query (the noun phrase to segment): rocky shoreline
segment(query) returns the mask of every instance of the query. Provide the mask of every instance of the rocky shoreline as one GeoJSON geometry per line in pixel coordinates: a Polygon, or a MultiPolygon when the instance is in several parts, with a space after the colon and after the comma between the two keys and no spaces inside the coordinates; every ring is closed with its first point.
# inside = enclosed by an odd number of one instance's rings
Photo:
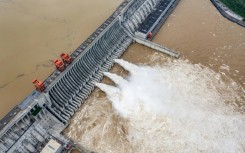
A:
{"type": "Polygon", "coordinates": [[[222,3],[220,0],[210,0],[217,9],[224,17],[237,24],[245,28],[245,21],[242,20],[244,19],[240,16],[236,14],[222,3]]]}

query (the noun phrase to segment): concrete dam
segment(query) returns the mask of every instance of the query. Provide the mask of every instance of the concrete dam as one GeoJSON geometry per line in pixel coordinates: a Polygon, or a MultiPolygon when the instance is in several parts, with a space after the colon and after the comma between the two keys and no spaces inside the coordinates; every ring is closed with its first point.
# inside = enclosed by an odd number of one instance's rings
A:
{"type": "Polygon", "coordinates": [[[94,83],[102,80],[103,76],[103,72],[108,72],[113,65],[115,59],[119,58],[132,42],[136,42],[144,45],[177,58],[179,57],[179,53],[175,51],[154,43],[150,41],[175,7],[180,0],[125,0],[107,20],[82,44],[69,56],[74,60],[70,64],[65,63],[65,68],[62,72],[57,69],[42,83],[43,87],[43,91],[34,90],[28,97],[5,116],[0,123],[0,153],[16,153],[43,152],[47,146],[52,146],[51,140],[55,140],[60,147],[51,147],[58,152],[68,152],[75,143],[65,137],[60,133],[69,125],[69,121],[76,111],[95,88],[94,83]]]}

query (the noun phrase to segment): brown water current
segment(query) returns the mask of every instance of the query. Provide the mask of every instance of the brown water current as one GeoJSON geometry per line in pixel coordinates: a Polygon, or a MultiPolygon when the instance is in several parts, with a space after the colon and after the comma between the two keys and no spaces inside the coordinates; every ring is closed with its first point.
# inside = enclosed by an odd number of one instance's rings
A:
{"type": "Polygon", "coordinates": [[[167,47],[179,50],[184,57],[194,63],[200,63],[206,66],[210,67],[216,71],[225,71],[229,76],[233,78],[242,85],[245,86],[245,29],[238,25],[231,22],[222,16],[216,9],[209,0],[182,0],[175,11],[160,30],[154,41],[158,43],[166,45],[167,47]],[[226,71],[231,70],[228,72],[226,71]]]}
{"type": "Polygon", "coordinates": [[[55,68],[52,62],[54,58],[59,58],[59,54],[63,52],[70,53],[76,49],[91,33],[95,31],[98,26],[103,23],[105,19],[109,17],[122,0],[82,0],[73,0],[72,2],[65,0],[44,0],[40,1],[26,0],[0,0],[0,73],[0,118],[10,111],[13,107],[21,102],[34,88],[31,82],[35,77],[43,81],[55,68]]]}

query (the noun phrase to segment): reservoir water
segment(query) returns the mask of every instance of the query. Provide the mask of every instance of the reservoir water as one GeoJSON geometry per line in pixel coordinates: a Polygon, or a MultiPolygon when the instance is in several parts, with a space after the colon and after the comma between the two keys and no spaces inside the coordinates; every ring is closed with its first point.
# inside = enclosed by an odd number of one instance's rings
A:
{"type": "Polygon", "coordinates": [[[69,53],[73,52],[90,34],[96,30],[98,26],[104,22],[114,11],[117,6],[123,1],[119,0],[82,0],[75,0],[71,2],[66,0],[44,0],[40,1],[28,0],[0,0],[0,73],[0,118],[10,111],[13,107],[21,102],[34,88],[31,82],[35,78],[42,80],[48,77],[55,68],[53,64],[53,59],[58,58],[61,52],[69,53]]]}

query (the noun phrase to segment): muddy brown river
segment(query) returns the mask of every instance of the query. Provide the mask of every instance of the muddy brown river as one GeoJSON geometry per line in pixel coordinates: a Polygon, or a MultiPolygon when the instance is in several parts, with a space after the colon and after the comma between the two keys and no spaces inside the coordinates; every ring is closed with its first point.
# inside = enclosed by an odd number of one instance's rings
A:
{"type": "Polygon", "coordinates": [[[63,52],[71,53],[114,12],[115,8],[123,1],[119,0],[75,0],[71,2],[66,0],[44,0],[40,1],[28,0],[0,0],[0,73],[0,118],[10,111],[14,106],[18,104],[33,90],[32,79],[37,78],[43,81],[55,68],[52,61],[56,58],[63,52]]]}
{"type": "MultiPolygon", "coordinates": [[[[244,115],[245,57],[245,29],[229,21],[221,16],[209,0],[182,0],[152,41],[181,52],[181,58],[176,61],[162,54],[140,45],[133,43],[121,58],[133,64],[141,64],[137,66],[126,63],[116,64],[110,72],[126,78],[132,72],[132,77],[128,79],[128,85],[118,85],[121,91],[119,100],[117,91],[100,85],[101,90],[96,89],[81,108],[77,111],[65,133],[69,137],[88,149],[98,152],[181,152],[187,152],[191,150],[195,152],[240,152],[244,151],[245,144],[239,140],[244,140],[244,115]],[[144,109],[144,104],[137,107],[137,103],[132,108],[129,102],[166,100],[161,99],[161,95],[165,95],[166,99],[173,102],[164,104],[162,110],[159,104],[159,108],[163,114],[159,114],[150,109],[151,103],[146,105],[148,109],[144,109]],[[222,104],[231,104],[235,106],[235,111],[227,106],[222,104]],[[193,138],[191,129],[198,132],[193,138]],[[134,80],[136,75],[143,76],[138,79],[134,80]],[[188,112],[193,112],[194,115],[188,116],[188,112]],[[131,97],[128,91],[134,93],[131,97]],[[157,76],[164,78],[160,81],[157,76]],[[137,94],[145,96],[139,98],[137,94]],[[226,143],[228,137],[231,141],[226,143]],[[157,85],[162,84],[167,88],[157,85]],[[119,102],[123,107],[118,107],[119,102]],[[153,66],[152,70],[147,66],[153,66]],[[156,69],[163,73],[156,72],[156,69]],[[169,83],[171,87],[167,89],[169,83]],[[135,108],[135,112],[130,109],[135,108]],[[187,143],[196,145],[191,146],[187,143]]],[[[83,1],[76,0],[71,3],[63,0],[48,1],[14,0],[10,1],[0,0],[0,68],[1,72],[0,79],[0,116],[4,116],[11,108],[17,104],[33,90],[31,82],[32,78],[44,79],[51,73],[54,68],[51,60],[57,57],[62,52],[71,52],[97,28],[114,10],[122,1],[117,0],[83,1]]],[[[116,85],[108,79],[104,78],[103,83],[116,85]]]]}

